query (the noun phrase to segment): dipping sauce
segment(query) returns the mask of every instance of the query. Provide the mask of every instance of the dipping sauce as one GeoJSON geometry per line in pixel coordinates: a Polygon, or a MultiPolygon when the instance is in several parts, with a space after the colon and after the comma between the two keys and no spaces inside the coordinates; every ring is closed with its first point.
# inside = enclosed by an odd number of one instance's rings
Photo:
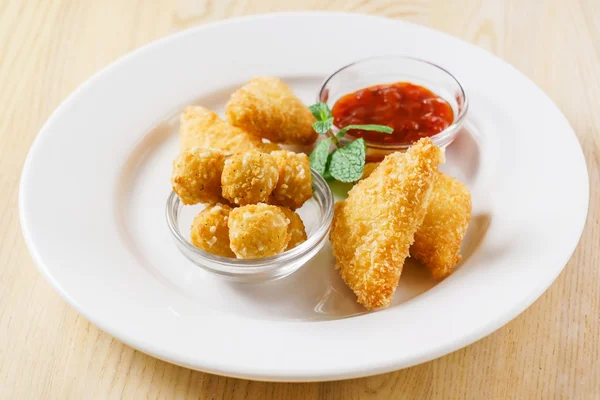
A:
{"type": "Polygon", "coordinates": [[[393,133],[389,134],[377,132],[357,130],[351,130],[347,133],[355,137],[360,137],[370,142],[386,144],[400,144],[414,142],[423,137],[430,137],[447,128],[454,121],[454,114],[450,104],[427,88],[407,82],[399,82],[372,86],[343,96],[335,104],[332,111],[335,126],[341,128],[353,124],[376,124],[388,126],[394,129],[393,133]]]}

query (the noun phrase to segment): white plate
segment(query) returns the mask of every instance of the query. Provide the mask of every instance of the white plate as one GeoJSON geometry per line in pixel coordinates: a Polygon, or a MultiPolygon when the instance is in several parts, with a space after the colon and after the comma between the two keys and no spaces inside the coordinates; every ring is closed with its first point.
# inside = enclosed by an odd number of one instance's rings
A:
{"type": "Polygon", "coordinates": [[[219,374],[266,380],[322,380],[363,376],[411,366],[454,351],[493,332],[528,307],[557,277],[576,246],[586,218],[589,190],[585,161],[575,135],[561,112],[534,84],[509,65],[474,46],[426,28],[387,19],[349,14],[306,13],[258,16],[217,23],[183,32],[139,49],[95,75],[64,102],[43,127],[31,149],[23,171],[20,195],[20,215],[25,239],[40,270],[64,299],[93,323],[133,347],[173,363],[219,374]],[[282,77],[308,102],[314,101],[321,80],[336,68],[358,59],[393,52],[415,56],[439,63],[461,79],[471,99],[467,128],[447,150],[447,170],[467,183],[473,192],[474,216],[463,248],[464,260],[455,273],[436,285],[422,268],[409,262],[391,308],[364,315],[334,270],[329,246],[298,272],[282,280],[259,286],[228,283],[190,264],[177,250],[169,235],[164,215],[171,163],[177,151],[177,121],[159,123],[194,102],[220,111],[230,92],[255,75],[269,74],[282,77]]]}

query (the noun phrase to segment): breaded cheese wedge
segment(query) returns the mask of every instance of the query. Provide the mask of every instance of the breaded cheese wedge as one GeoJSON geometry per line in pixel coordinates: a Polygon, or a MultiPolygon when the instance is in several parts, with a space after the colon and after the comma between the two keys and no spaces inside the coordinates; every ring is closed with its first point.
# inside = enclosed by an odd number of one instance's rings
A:
{"type": "Polygon", "coordinates": [[[336,266],[345,282],[355,294],[359,303],[369,309],[389,306],[400,277],[405,259],[409,254],[409,247],[413,243],[415,233],[423,221],[439,165],[443,160],[443,154],[428,137],[420,140],[404,153],[395,153],[388,155],[370,176],[356,184],[350,191],[346,200],[336,204],[330,237],[334,254],[336,258],[336,266]]]}
{"type": "Polygon", "coordinates": [[[454,267],[461,260],[460,251],[461,242],[466,233],[471,217],[471,194],[466,185],[454,178],[440,172],[435,181],[431,197],[423,223],[416,233],[414,242],[410,249],[411,256],[427,266],[435,279],[442,279],[450,275],[454,267]]]}
{"type": "Polygon", "coordinates": [[[300,145],[308,145],[314,143],[319,135],[312,128],[315,119],[308,108],[292,91],[289,87],[278,78],[270,77],[256,77],[232,94],[230,99],[225,108],[226,117],[231,124],[253,135],[267,139],[271,142],[300,145]]]}
{"type": "Polygon", "coordinates": [[[360,179],[365,179],[370,176],[373,172],[379,165],[381,163],[377,162],[370,162],[365,164],[362,175],[360,179]]]}
{"type": "Polygon", "coordinates": [[[228,153],[244,152],[254,150],[269,152],[280,149],[280,147],[273,143],[263,143],[262,139],[256,136],[253,136],[246,132],[229,124],[223,120],[215,113],[201,106],[189,106],[182,113],[180,117],[180,149],[184,150],[195,147],[220,149],[228,153]]]}

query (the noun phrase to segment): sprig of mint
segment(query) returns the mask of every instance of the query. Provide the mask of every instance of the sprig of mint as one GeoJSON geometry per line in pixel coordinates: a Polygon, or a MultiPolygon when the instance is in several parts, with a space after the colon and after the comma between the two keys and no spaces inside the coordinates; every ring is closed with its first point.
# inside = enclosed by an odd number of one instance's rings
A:
{"type": "Polygon", "coordinates": [[[317,144],[309,158],[311,167],[326,179],[334,179],[343,182],[354,182],[359,180],[362,175],[365,163],[366,151],[366,144],[362,138],[357,139],[345,145],[342,144],[340,139],[351,129],[356,129],[386,133],[392,133],[393,129],[386,126],[372,124],[360,125],[349,125],[341,129],[336,135],[330,131],[333,126],[334,120],[332,113],[327,104],[322,102],[311,105],[309,108],[317,121],[312,125],[315,132],[328,137],[317,144]],[[330,154],[330,149],[333,143],[336,147],[330,154]]]}

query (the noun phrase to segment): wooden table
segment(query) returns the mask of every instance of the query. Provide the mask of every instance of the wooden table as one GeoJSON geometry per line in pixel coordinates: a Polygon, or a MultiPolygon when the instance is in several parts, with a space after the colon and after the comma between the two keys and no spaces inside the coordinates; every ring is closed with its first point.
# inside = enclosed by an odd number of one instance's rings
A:
{"type": "Polygon", "coordinates": [[[58,0],[33,2],[0,1],[0,238],[0,397],[8,399],[127,398],[319,399],[332,398],[549,398],[600,398],[600,176],[600,1],[596,0],[403,0],[282,1],[278,0],[194,1],[74,1],[58,0]],[[588,222],[577,250],[560,277],[533,306],[499,331],[464,349],[434,361],[408,369],[368,378],[326,383],[291,384],[254,382],[211,375],[174,366],[140,353],[98,330],[63,302],[38,273],[21,237],[17,207],[19,176],[29,146],[47,117],[71,91],[102,67],[131,50],[170,33],[210,21],[249,14],[289,10],[315,10],[324,8],[382,15],[427,25],[469,41],[507,60],[542,87],[566,115],[578,135],[586,157],[592,187],[588,222]]]}

